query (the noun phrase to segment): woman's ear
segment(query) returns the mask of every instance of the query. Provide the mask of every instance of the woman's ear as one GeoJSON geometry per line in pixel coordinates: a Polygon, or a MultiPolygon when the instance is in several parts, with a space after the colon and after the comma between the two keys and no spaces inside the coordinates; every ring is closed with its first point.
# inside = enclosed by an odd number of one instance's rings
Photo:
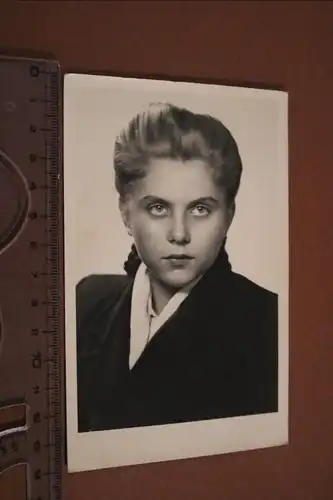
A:
{"type": "Polygon", "coordinates": [[[121,216],[124,224],[126,228],[129,235],[130,236],[132,236],[130,221],[129,210],[128,201],[123,199],[119,196],[118,204],[121,216]]]}

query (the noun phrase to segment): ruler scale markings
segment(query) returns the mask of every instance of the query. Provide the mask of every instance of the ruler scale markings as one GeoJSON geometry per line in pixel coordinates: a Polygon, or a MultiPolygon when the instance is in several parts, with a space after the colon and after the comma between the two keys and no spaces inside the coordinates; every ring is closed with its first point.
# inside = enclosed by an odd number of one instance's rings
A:
{"type": "MultiPolygon", "coordinates": [[[[5,404],[10,396],[20,399],[24,396],[30,408],[29,429],[9,436],[0,436],[0,472],[10,464],[28,462],[31,475],[28,479],[28,500],[62,500],[63,448],[61,399],[60,330],[60,276],[59,220],[60,200],[60,102],[61,76],[57,62],[43,60],[0,57],[0,97],[4,98],[11,88],[17,88],[17,101],[26,103],[25,114],[16,116],[20,148],[17,147],[17,139],[1,128],[0,149],[15,157],[16,149],[27,160],[19,161],[19,167],[27,181],[31,200],[28,221],[16,245],[26,263],[30,256],[32,269],[17,269],[16,275],[30,276],[31,284],[21,288],[26,291],[26,309],[19,312],[24,318],[32,317],[33,310],[37,314],[22,334],[22,341],[27,345],[27,374],[17,384],[17,394],[9,395],[0,390],[0,404],[5,404]],[[44,265],[40,265],[40,257],[43,253],[44,265]],[[33,264],[38,257],[39,265],[33,264]],[[48,409],[45,416],[45,402],[48,409]]],[[[0,356],[0,378],[3,375],[0,356]]],[[[0,293],[5,293],[0,283],[0,293]]]]}

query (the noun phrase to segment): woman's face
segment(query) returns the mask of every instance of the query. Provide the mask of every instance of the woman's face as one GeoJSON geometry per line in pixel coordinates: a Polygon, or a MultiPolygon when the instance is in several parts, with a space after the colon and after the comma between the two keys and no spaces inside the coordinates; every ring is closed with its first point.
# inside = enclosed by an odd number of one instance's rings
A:
{"type": "Polygon", "coordinates": [[[139,255],[148,268],[152,278],[168,288],[179,289],[201,276],[212,264],[217,256],[233,217],[233,210],[227,208],[224,190],[215,184],[211,167],[199,159],[186,161],[167,159],[155,159],[150,162],[146,176],[135,183],[126,201],[120,204],[122,216],[129,233],[134,239],[139,255]]]}

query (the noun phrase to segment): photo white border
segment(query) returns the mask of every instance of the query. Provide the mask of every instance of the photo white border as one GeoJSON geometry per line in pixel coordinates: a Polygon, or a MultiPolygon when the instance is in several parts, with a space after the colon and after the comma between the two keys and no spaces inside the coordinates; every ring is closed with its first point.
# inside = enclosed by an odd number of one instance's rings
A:
{"type": "Polygon", "coordinates": [[[67,74],[64,78],[64,196],[65,250],[65,332],[66,368],[66,406],[68,471],[71,472],[206,456],[283,445],[288,443],[289,313],[289,239],[288,235],[289,219],[288,146],[288,96],[286,92],[239,87],[210,85],[182,82],[168,82],[155,80],[73,74],[67,74]],[[224,92],[231,96],[247,96],[259,99],[269,96],[277,103],[279,124],[278,149],[280,169],[276,188],[279,194],[281,226],[275,229],[281,233],[280,259],[281,269],[278,288],[279,300],[279,409],[277,413],[218,419],[201,422],[192,422],[151,427],[143,427],[127,429],[78,433],[77,417],[76,342],[75,293],[76,281],[71,273],[71,264],[75,259],[75,229],[77,210],[75,195],[75,185],[78,181],[74,171],[70,169],[71,138],[67,134],[69,102],[68,98],[75,89],[111,89],[110,82],[117,80],[125,88],[145,86],[146,90],[150,87],[162,86],[170,89],[170,95],[182,86],[199,93],[223,88],[224,92]]]}

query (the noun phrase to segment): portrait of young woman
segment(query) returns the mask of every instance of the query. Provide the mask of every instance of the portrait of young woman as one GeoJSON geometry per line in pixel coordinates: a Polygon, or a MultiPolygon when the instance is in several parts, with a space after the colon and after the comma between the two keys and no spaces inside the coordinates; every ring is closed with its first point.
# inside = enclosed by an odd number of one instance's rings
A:
{"type": "Polygon", "coordinates": [[[278,411],[278,296],[234,272],[226,250],[227,233],[235,215],[236,199],[241,180],[242,162],[237,145],[230,131],[219,120],[168,104],[153,104],[132,119],[116,140],[114,152],[114,165],[120,212],[128,233],[133,239],[132,249],[125,264],[126,276],[92,274],[82,279],[77,286],[78,398],[79,431],[85,431],[175,423],[278,411]]]}
{"type": "MultiPolygon", "coordinates": [[[[68,385],[67,404],[76,406],[75,417],[70,417],[78,435],[89,436],[109,431],[134,432],[176,428],[181,424],[193,425],[224,420],[228,422],[253,416],[277,415],[286,408],[281,385],[281,308],[286,304],[281,288],[238,269],[229,250],[230,235],[239,215],[239,201],[247,168],[246,133],[243,140],[244,154],[230,126],[222,118],[223,112],[204,111],[204,96],[199,96],[200,106],[181,105],[181,99],[165,92],[148,99],[143,95],[141,105],[129,106],[120,120],[115,109],[112,121],[101,122],[99,130],[90,126],[89,139],[75,139],[73,121],[71,141],[80,144],[82,161],[89,165],[89,182],[81,198],[75,194],[67,202],[75,224],[82,228],[75,235],[76,252],[67,261],[81,270],[70,278],[76,296],[70,298],[75,317],[75,331],[68,333],[76,361],[69,364],[69,377],[76,380],[76,387],[68,385]],[[105,168],[112,173],[112,182],[100,182],[98,175],[99,162],[84,159],[85,143],[100,141],[99,132],[107,138],[108,122],[114,130],[113,140],[106,141],[105,168]],[[101,200],[114,190],[114,225],[107,213],[101,211],[101,200]],[[108,250],[96,241],[95,228],[99,227],[103,216],[103,233],[110,233],[108,250]],[[118,254],[118,268],[108,264],[113,253],[118,254]],[[84,259],[96,262],[94,266],[83,264],[84,259]]],[[[258,195],[256,203],[278,204],[269,190],[274,183],[266,171],[266,186],[258,195]]],[[[250,223],[269,240],[274,219],[265,221],[265,213],[261,221],[249,216],[250,223]]],[[[239,255],[248,253],[251,243],[251,231],[243,226],[239,255]]],[[[269,168],[258,159],[258,166],[263,172],[269,168]]],[[[125,463],[135,463],[141,461],[126,457],[125,463]]],[[[281,250],[275,246],[271,252],[277,256],[281,250]]],[[[98,96],[104,96],[105,89],[100,89],[98,96]]]]}

